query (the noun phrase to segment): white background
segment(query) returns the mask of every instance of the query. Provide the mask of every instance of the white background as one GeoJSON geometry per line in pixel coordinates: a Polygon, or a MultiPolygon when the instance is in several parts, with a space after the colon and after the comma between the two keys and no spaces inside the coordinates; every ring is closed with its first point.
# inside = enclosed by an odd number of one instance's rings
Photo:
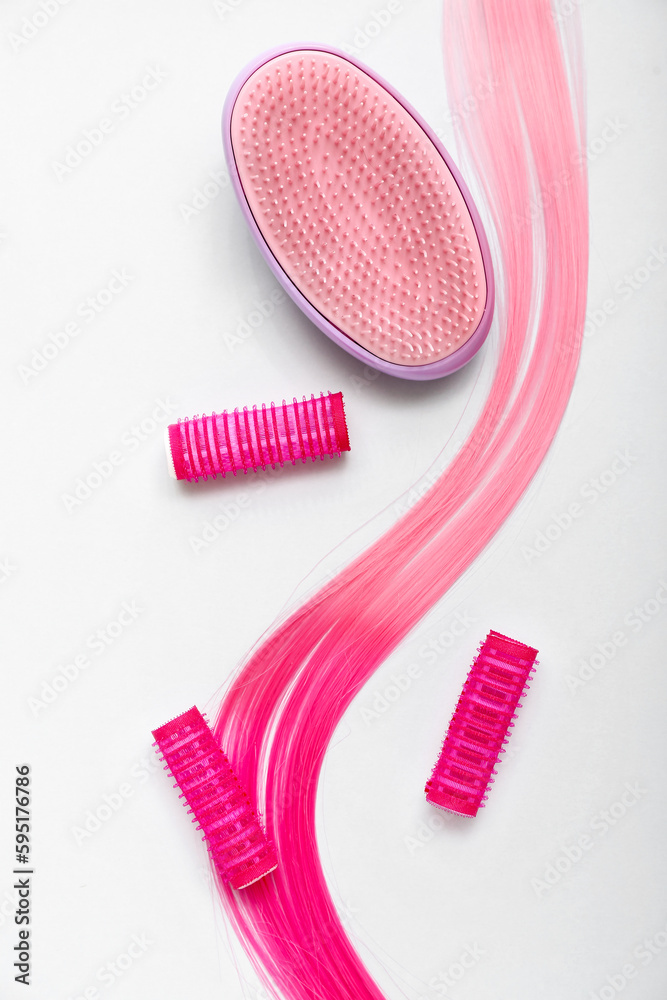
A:
{"type": "MultiPolygon", "coordinates": [[[[397,500],[428,468],[448,440],[455,447],[461,413],[475,414],[492,373],[495,335],[475,361],[451,378],[427,386],[376,377],[327,340],[286,300],[257,325],[257,311],[277,286],[251,240],[224,173],[218,120],[233,76],[257,53],[283,42],[310,40],[350,46],[414,104],[456,153],[443,82],[438,0],[404,0],[376,37],[373,16],[388,3],[238,0],[234,3],[74,0],[45,17],[39,4],[4,0],[1,11],[3,168],[0,267],[5,294],[0,381],[3,416],[0,602],[4,693],[1,706],[0,833],[0,996],[53,1000],[96,995],[113,999],[259,996],[232,945],[207,878],[206,854],[152,751],[150,730],[192,705],[214,705],[214,693],[320,559],[381,510],[395,518],[397,500]],[[178,485],[167,477],[161,432],[179,417],[322,390],[344,391],[353,451],[339,460],[241,481],[178,485]],[[33,986],[12,983],[13,768],[25,761],[33,766],[33,986]],[[113,452],[119,465],[78,504],[66,499],[113,452]],[[66,170],[57,165],[105,118],[110,124],[97,146],[66,170]],[[137,615],[100,653],[94,633],[113,627],[125,602],[137,615]],[[124,288],[90,320],[85,300],[103,301],[114,270],[126,274],[124,288]],[[127,952],[134,934],[146,948],[119,977],[103,969],[127,952]],[[120,807],[88,837],[80,833],[107,796],[120,807]],[[69,667],[70,680],[46,703],[49,687],[69,667]]],[[[667,593],[664,517],[665,93],[667,9],[661,0],[590,0],[582,4],[587,68],[592,230],[588,333],[573,397],[556,443],[535,484],[486,554],[369,684],[347,714],[327,758],[321,789],[321,843],[335,896],[349,930],[391,997],[587,1000],[593,996],[665,1000],[667,956],[664,643],[667,593]],[[422,792],[475,648],[491,627],[540,647],[540,666],[487,808],[471,823],[428,808],[422,792]],[[412,664],[412,683],[395,701],[394,680],[412,664]],[[655,271],[643,269],[654,249],[664,256],[655,271]],[[567,869],[581,836],[590,847],[567,869]],[[627,456],[622,475],[612,472],[617,452],[627,456]],[[585,660],[589,679],[572,689],[585,660]],[[567,525],[566,513],[574,502],[580,515],[567,525]],[[541,534],[553,540],[531,555],[541,534]]],[[[331,557],[333,567],[380,529],[376,520],[331,557]]]]}

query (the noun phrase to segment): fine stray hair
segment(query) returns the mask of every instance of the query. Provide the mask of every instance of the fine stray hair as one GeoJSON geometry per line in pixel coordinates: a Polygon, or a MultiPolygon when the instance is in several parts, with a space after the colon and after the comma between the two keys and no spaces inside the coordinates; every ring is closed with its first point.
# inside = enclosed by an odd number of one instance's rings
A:
{"type": "Polygon", "coordinates": [[[278,871],[237,894],[218,882],[224,910],[269,993],[284,1000],[383,1000],[383,995],[344,931],[327,886],[316,841],[315,808],[318,779],[328,744],[348,705],[382,662],[480,554],[521,498],[549,449],[570,396],[582,342],[587,281],[588,215],[582,77],[577,14],[557,26],[548,0],[445,0],[443,34],[444,65],[451,107],[461,107],[483,77],[495,80],[493,89],[461,123],[466,159],[477,175],[486,205],[499,295],[495,326],[500,348],[492,386],[470,436],[428,492],[379,539],[269,631],[235,675],[217,711],[214,732],[263,817],[279,858],[278,871]]]}

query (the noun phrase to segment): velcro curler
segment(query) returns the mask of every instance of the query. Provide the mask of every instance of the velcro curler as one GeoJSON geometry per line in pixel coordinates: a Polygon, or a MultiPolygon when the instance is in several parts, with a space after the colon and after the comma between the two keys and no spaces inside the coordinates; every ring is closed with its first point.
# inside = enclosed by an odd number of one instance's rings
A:
{"type": "Polygon", "coordinates": [[[520,700],[529,686],[528,682],[534,672],[537,650],[491,630],[481,646],[468,674],[447,732],[440,755],[425,789],[427,800],[438,807],[466,816],[475,816],[487,799],[487,789],[496,773],[495,767],[516,718],[515,710],[522,705],[520,700]]]}
{"type": "Polygon", "coordinates": [[[301,461],[339,455],[350,447],[341,392],[320,395],[275,405],[238,409],[183,420],[167,428],[166,445],[170,472],[175,479],[189,480],[249,472],[301,461]]]}
{"type": "Polygon", "coordinates": [[[241,785],[226,756],[214,739],[205,719],[198,708],[194,707],[154,731],[155,746],[175,780],[198,828],[203,831],[209,852],[220,877],[236,889],[243,889],[277,868],[275,850],[264,834],[247,794],[241,785]]]}

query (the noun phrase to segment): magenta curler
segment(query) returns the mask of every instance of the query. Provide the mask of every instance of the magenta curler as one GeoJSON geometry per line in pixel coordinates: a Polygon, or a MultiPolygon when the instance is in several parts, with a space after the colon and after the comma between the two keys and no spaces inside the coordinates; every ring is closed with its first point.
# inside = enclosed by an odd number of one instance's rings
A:
{"type": "Polygon", "coordinates": [[[320,395],[275,405],[239,409],[182,420],[167,428],[166,445],[170,472],[175,479],[190,481],[275,467],[286,464],[338,455],[351,449],[341,392],[320,395]]]}
{"type": "Polygon", "coordinates": [[[179,787],[198,828],[204,832],[204,838],[216,869],[222,879],[236,889],[242,889],[261,879],[277,867],[275,850],[264,834],[248,797],[223,752],[214,739],[205,719],[198,708],[194,707],[152,732],[158,752],[179,787]]]}
{"type": "Polygon", "coordinates": [[[495,767],[516,717],[515,709],[521,706],[520,699],[528,688],[536,665],[537,650],[491,630],[481,646],[469,672],[446,735],[441,752],[425,790],[427,800],[438,807],[466,816],[475,816],[487,799],[487,788],[496,773],[495,767]]]}

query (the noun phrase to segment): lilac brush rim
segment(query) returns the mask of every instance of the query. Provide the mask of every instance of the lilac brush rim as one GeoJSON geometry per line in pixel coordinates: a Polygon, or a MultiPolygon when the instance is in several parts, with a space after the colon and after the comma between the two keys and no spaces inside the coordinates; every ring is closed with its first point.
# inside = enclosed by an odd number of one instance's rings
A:
{"type": "Polygon", "coordinates": [[[438,378],[455,372],[472,359],[486,339],[492,322],[495,297],[495,290],[489,245],[480,217],[468,188],[445,148],[433,131],[410,103],[379,75],[343,51],[317,43],[302,43],[283,46],[268,51],[257,57],[238,74],[231,86],[224,104],[222,120],[223,145],[231,180],[241,208],[261,252],[280,284],[311,321],[327,336],[355,358],[384,373],[406,379],[422,381],[438,378]],[[265,64],[278,56],[293,52],[318,51],[343,59],[371,78],[391,95],[419,125],[438,151],[457,183],[470,214],[480,247],[485,274],[487,294],[483,313],[475,332],[466,343],[446,358],[421,366],[406,366],[380,359],[357,343],[323,316],[310,302],[290,279],[269,248],[248,204],[238,170],[231,140],[231,116],[240,91],[250,76],[265,64]]]}

